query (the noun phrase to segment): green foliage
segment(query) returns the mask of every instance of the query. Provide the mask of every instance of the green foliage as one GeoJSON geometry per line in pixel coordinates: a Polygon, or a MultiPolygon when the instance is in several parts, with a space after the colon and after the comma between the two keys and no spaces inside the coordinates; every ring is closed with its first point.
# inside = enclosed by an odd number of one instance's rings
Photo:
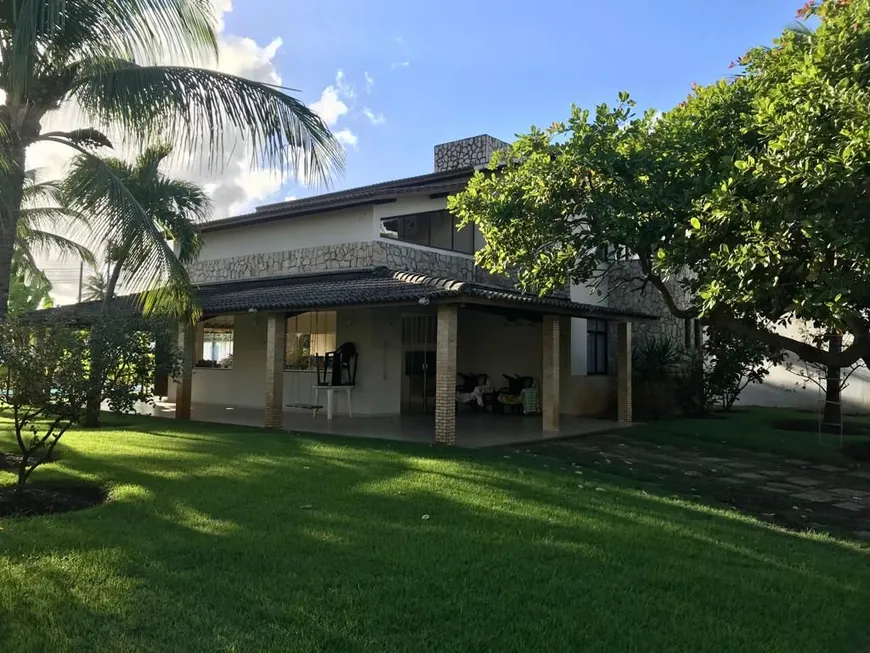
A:
{"type": "Polygon", "coordinates": [[[705,357],[703,381],[706,395],[713,401],[719,401],[725,410],[730,410],[742,391],[749,385],[762,383],[769,374],[772,366],[782,361],[782,354],[755,340],[739,337],[728,331],[712,327],[707,329],[704,347],[705,357]]]}
{"type": "Polygon", "coordinates": [[[465,223],[476,222],[487,241],[477,260],[494,273],[516,270],[524,285],[546,293],[569,280],[582,281],[596,278],[604,266],[616,265],[601,245],[621,247],[637,259],[643,277],[660,292],[672,313],[681,318],[702,316],[707,323],[820,363],[846,366],[870,354],[870,223],[866,218],[870,171],[870,0],[813,4],[807,10],[819,23],[814,33],[789,28],[772,46],[755,48],[741,59],[740,75],[703,87],[695,87],[685,102],[665,113],[633,114],[633,101],[623,94],[615,108],[602,104],[593,113],[573,107],[569,120],[522,136],[507,151],[494,155],[490,170],[476,174],[465,191],[450,199],[450,207],[465,223]],[[780,334],[776,329],[797,319],[852,336],[851,344],[839,354],[780,334]],[[683,305],[669,291],[664,280],[680,277],[690,299],[683,305]]]}
{"type": "Polygon", "coordinates": [[[8,307],[9,316],[19,316],[39,308],[50,308],[53,304],[50,293],[52,289],[52,285],[44,275],[35,276],[28,280],[24,275],[16,273],[11,280],[8,307]]]}
{"type": "Polygon", "coordinates": [[[111,271],[100,294],[103,299],[114,297],[119,281],[126,281],[132,290],[145,291],[144,312],[158,311],[186,317],[195,311],[195,293],[185,265],[195,260],[200,248],[199,226],[210,217],[211,205],[206,193],[196,184],[168,177],[159,169],[173,150],[167,145],[148,147],[132,164],[115,158],[103,159],[83,155],[74,159],[69,173],[62,186],[64,204],[91,217],[95,237],[107,247],[111,271]]]}
{"type": "Polygon", "coordinates": [[[70,427],[81,422],[86,414],[86,405],[95,387],[99,389],[99,399],[116,412],[131,412],[137,402],[149,402],[151,397],[149,386],[156,371],[164,371],[177,376],[180,357],[173,351],[161,351],[161,369],[156,365],[155,340],[167,348],[169,322],[148,320],[130,314],[107,314],[89,331],[72,324],[55,321],[39,325],[20,323],[11,318],[0,321],[0,367],[7,374],[0,401],[12,410],[16,439],[22,458],[18,472],[18,486],[22,487],[35,469],[50,456],[58,442],[70,427]]]}
{"type": "Polygon", "coordinates": [[[670,417],[680,412],[681,401],[678,391],[686,357],[685,351],[672,338],[643,338],[632,350],[632,375],[634,407],[638,415],[644,418],[660,419],[670,417]]]}
{"type": "MultiPolygon", "coordinates": [[[[94,149],[111,145],[104,131],[114,128],[122,133],[122,143],[139,148],[170,138],[189,158],[204,158],[211,167],[221,167],[224,138],[245,144],[254,166],[277,167],[307,181],[324,184],[343,167],[343,150],[320,117],[297,99],[271,84],[248,80],[214,70],[217,53],[217,37],[213,11],[209,0],[132,0],[112,3],[104,0],[12,0],[0,2],[0,88],[6,96],[0,114],[0,311],[6,308],[13,242],[21,215],[25,157],[28,147],[43,141],[68,146],[99,168],[94,149]],[[43,131],[43,116],[68,105],[76,107],[84,125],[69,132],[43,131]],[[168,59],[177,65],[156,65],[168,59]]],[[[126,209],[118,214],[135,222],[143,208],[121,191],[122,181],[107,168],[98,171],[115,199],[121,198],[126,209]]]]}

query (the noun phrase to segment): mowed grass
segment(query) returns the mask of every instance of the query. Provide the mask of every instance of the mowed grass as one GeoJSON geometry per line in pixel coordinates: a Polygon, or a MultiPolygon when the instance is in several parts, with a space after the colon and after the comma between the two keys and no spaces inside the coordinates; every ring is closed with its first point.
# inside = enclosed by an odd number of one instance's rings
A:
{"type": "MultiPolygon", "coordinates": [[[[724,446],[820,463],[855,464],[855,460],[843,454],[840,450],[841,436],[817,432],[784,430],[774,427],[772,423],[782,420],[804,420],[811,423],[818,420],[818,414],[780,408],[740,407],[728,412],[716,413],[710,417],[698,419],[676,419],[644,422],[625,431],[625,436],[642,440],[685,447],[702,447],[709,449],[724,446]]],[[[847,416],[845,422],[870,428],[870,416],[847,416]]],[[[853,436],[842,436],[843,444],[870,442],[870,436],[853,436]]]]}
{"type": "Polygon", "coordinates": [[[631,651],[828,652],[864,650],[870,628],[870,555],[858,546],[831,539],[776,530],[739,515],[628,489],[589,470],[565,469],[539,458],[364,441],[307,437],[253,429],[152,420],[95,432],[72,432],[63,441],[60,461],[36,473],[36,479],[82,479],[110,486],[110,503],[83,512],[0,522],[0,651],[470,651],[627,652],[631,651]]]}

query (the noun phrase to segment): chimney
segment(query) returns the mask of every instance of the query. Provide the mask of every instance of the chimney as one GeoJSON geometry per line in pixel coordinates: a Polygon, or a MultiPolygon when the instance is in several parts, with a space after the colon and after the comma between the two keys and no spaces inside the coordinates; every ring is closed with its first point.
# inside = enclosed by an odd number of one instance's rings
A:
{"type": "Polygon", "coordinates": [[[474,166],[484,166],[488,164],[494,152],[510,145],[487,134],[477,136],[436,145],[434,149],[434,172],[442,172],[474,166]]]}

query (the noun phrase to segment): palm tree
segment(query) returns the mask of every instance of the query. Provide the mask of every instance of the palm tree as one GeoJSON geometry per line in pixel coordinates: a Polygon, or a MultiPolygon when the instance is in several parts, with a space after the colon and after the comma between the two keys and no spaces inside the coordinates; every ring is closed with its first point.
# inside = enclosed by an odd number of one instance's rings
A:
{"type": "Polygon", "coordinates": [[[83,297],[84,301],[103,301],[106,295],[106,280],[103,274],[97,272],[90,275],[84,285],[84,289],[83,297]]]}
{"type": "MultiPolygon", "coordinates": [[[[99,174],[116,207],[113,217],[132,224],[146,221],[146,213],[113,170],[93,155],[94,148],[112,146],[104,130],[120,128],[125,142],[140,146],[159,140],[173,139],[190,153],[209,152],[208,164],[219,165],[225,130],[231,126],[253,147],[253,163],[273,165],[292,172],[302,179],[325,182],[342,166],[343,151],[320,118],[302,103],[278,87],[195,66],[217,60],[217,38],[209,0],[0,0],[0,90],[5,91],[5,103],[0,108],[0,315],[6,311],[16,232],[21,216],[27,148],[43,141],[62,144],[79,152],[99,174]],[[45,115],[67,105],[77,106],[83,118],[82,128],[66,132],[43,132],[45,115]],[[163,65],[155,63],[168,58],[190,65],[163,65]]],[[[144,276],[129,270],[137,282],[153,282],[154,266],[146,266],[144,276]]]]}
{"type": "Polygon", "coordinates": [[[64,184],[64,204],[77,212],[92,216],[102,229],[95,231],[96,238],[106,245],[109,268],[101,299],[107,304],[115,296],[120,281],[144,292],[146,310],[165,309],[181,315],[195,313],[193,289],[185,266],[196,258],[200,248],[199,225],[209,218],[211,207],[209,199],[200,187],[190,182],[170,178],[160,171],[160,166],[173,150],[167,144],[149,147],[131,164],[116,158],[97,160],[90,156],[76,156],[64,184]],[[120,180],[129,195],[143,211],[125,215],[126,206],[112,195],[112,178],[120,180]],[[149,284],[144,287],[136,288],[144,280],[149,284]]]}
{"type": "Polygon", "coordinates": [[[53,228],[60,227],[75,234],[84,234],[87,224],[82,215],[63,203],[61,184],[54,181],[37,181],[38,170],[28,170],[25,174],[20,215],[17,227],[11,271],[25,282],[50,287],[49,281],[36,262],[38,254],[59,254],[61,258],[70,257],[78,258],[90,265],[95,265],[95,258],[89,249],[75,240],[56,232],[53,228]]]}

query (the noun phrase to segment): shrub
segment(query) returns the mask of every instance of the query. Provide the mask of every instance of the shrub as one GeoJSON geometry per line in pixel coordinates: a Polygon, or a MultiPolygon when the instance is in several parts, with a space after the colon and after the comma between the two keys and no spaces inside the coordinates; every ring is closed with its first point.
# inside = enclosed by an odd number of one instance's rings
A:
{"type": "Polygon", "coordinates": [[[782,361],[782,354],[759,342],[748,338],[737,336],[725,330],[708,327],[704,347],[705,357],[703,379],[705,402],[708,408],[719,402],[724,410],[730,410],[743,390],[750,384],[762,383],[772,367],[782,361]]]}
{"type": "MultiPolygon", "coordinates": [[[[94,387],[99,387],[101,401],[108,402],[110,409],[117,412],[130,412],[137,401],[150,401],[149,385],[157,367],[155,359],[155,339],[164,338],[165,323],[125,315],[106,315],[89,331],[73,324],[57,321],[37,325],[21,323],[11,319],[0,321],[0,362],[6,374],[5,387],[0,394],[0,401],[9,408],[13,416],[16,439],[21,456],[17,485],[20,490],[38,466],[50,457],[55,447],[69,428],[83,420],[88,399],[94,387]],[[106,370],[98,379],[91,379],[92,369],[106,370]]],[[[174,374],[178,371],[178,355],[167,356],[167,371],[174,374]]]]}

